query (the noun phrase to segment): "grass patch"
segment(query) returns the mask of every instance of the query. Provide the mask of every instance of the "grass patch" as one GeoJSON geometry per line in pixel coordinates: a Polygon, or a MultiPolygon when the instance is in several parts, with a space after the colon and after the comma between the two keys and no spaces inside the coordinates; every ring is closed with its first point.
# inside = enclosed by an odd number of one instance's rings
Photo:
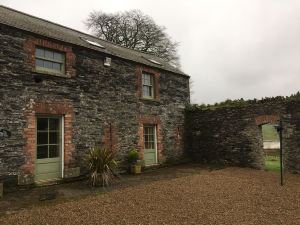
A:
{"type": "Polygon", "coordinates": [[[280,158],[277,156],[266,156],[265,159],[265,169],[268,171],[280,171],[280,158]]]}

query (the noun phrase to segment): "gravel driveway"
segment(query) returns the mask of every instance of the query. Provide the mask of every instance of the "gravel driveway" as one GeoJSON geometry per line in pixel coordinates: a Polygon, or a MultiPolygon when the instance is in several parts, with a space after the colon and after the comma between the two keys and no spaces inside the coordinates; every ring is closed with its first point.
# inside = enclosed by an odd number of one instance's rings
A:
{"type": "Polygon", "coordinates": [[[239,168],[226,168],[226,169],[210,171],[206,169],[199,170],[198,172],[179,177],[173,179],[159,180],[149,183],[143,183],[139,185],[83,198],[79,200],[22,210],[15,214],[0,217],[0,225],[11,224],[36,224],[40,225],[45,224],[107,224],[156,224],[231,224],[256,224],[261,225],[274,224],[300,224],[300,175],[287,175],[286,185],[282,187],[278,185],[278,173],[239,168]]]}

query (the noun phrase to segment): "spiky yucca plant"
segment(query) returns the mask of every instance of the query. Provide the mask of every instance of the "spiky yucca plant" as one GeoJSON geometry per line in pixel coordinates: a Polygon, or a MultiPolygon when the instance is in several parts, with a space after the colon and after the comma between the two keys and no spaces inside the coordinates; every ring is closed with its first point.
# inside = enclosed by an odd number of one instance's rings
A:
{"type": "Polygon", "coordinates": [[[89,174],[89,179],[92,186],[100,186],[98,185],[108,186],[115,177],[115,175],[114,171],[117,167],[118,164],[115,158],[116,158],[116,153],[113,151],[104,148],[94,147],[89,150],[89,151],[86,158],[88,164],[89,174]]]}

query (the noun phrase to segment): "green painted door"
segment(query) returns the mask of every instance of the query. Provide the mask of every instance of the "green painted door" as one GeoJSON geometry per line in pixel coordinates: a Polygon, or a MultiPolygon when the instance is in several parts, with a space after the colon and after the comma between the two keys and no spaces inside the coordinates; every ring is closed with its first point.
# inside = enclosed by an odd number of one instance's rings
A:
{"type": "Polygon", "coordinates": [[[153,125],[145,125],[144,128],[144,161],[146,166],[153,165],[157,164],[157,158],[156,139],[156,127],[153,125]]]}
{"type": "Polygon", "coordinates": [[[62,169],[61,162],[62,134],[62,119],[59,117],[37,117],[37,135],[36,133],[37,140],[35,172],[35,180],[40,181],[51,180],[61,178],[61,167],[62,169]]]}

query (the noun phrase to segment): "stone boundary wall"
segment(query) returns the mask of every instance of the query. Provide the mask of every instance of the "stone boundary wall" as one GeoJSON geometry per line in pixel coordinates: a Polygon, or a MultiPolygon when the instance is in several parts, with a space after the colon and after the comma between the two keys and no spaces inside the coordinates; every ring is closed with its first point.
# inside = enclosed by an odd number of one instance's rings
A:
{"type": "Polygon", "coordinates": [[[284,160],[285,168],[290,171],[300,173],[300,99],[274,98],[267,101],[255,101],[243,102],[243,104],[235,104],[224,106],[201,106],[193,105],[186,109],[185,126],[185,149],[193,159],[201,162],[225,165],[241,166],[264,169],[263,145],[261,125],[268,123],[275,123],[280,117],[283,122],[283,138],[284,160]]]}

